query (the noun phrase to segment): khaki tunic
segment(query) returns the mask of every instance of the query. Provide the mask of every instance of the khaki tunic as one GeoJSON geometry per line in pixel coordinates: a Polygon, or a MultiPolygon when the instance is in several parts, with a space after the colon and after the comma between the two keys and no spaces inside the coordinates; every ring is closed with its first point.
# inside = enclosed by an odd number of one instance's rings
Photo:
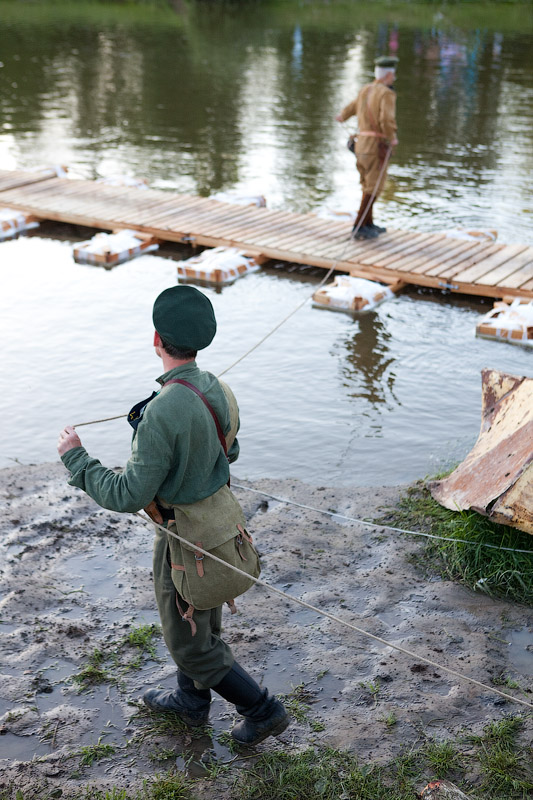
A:
{"type": "Polygon", "coordinates": [[[382,170],[383,162],[379,152],[381,142],[388,145],[395,139],[397,130],[395,113],[396,109],[396,95],[394,91],[379,81],[375,81],[362,87],[356,99],[347,105],[340,113],[343,122],[353,116],[357,116],[359,131],[355,148],[357,162],[363,193],[371,194],[375,191],[377,196],[382,190],[386,177],[387,169],[382,170]],[[359,135],[364,132],[375,132],[382,136],[373,136],[359,135]]]}

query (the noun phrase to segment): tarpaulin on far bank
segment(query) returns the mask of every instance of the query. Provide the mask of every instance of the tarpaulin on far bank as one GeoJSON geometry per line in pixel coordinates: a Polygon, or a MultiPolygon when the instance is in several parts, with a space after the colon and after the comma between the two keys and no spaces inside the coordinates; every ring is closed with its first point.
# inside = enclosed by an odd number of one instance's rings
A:
{"type": "Polygon", "coordinates": [[[432,496],[443,506],[452,510],[474,510],[497,522],[512,526],[533,534],[533,379],[511,375],[494,370],[486,369],[482,371],[482,417],[480,434],[474,447],[463,462],[445,479],[433,482],[430,486],[432,496]]]}

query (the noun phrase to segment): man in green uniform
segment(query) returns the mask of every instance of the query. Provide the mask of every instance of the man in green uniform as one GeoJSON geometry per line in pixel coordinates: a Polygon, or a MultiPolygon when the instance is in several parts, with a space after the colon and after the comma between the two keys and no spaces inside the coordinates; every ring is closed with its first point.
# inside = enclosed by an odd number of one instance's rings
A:
{"type": "MultiPolygon", "coordinates": [[[[197,352],[210,344],[216,332],[216,322],[212,305],[204,294],[191,286],[178,285],[163,291],[156,299],[153,310],[155,352],[162,359],[164,372],[157,380],[162,386],[159,392],[136,406],[129,416],[135,429],[131,455],[123,471],[117,474],[89,456],[74,429],[69,425],[59,434],[58,451],[70,474],[69,484],[84,489],[100,506],[120,512],[134,512],[144,508],[158,524],[173,520],[172,506],[197,515],[207,530],[228,505],[229,462],[237,459],[239,447],[234,436],[238,428],[238,411],[232,392],[213,375],[198,368],[195,360],[197,352]],[[205,399],[211,407],[225,436],[233,439],[226,458],[212,413],[205,404],[205,399]],[[204,396],[204,401],[191,389],[191,385],[204,396]],[[188,382],[189,386],[177,383],[177,379],[188,382]],[[216,499],[224,496],[226,505],[216,499]]],[[[189,726],[207,723],[212,689],[234,705],[243,718],[232,730],[233,739],[240,744],[253,745],[272,735],[280,734],[289,724],[287,712],[279,700],[264,689],[236,662],[230,648],[220,637],[222,606],[202,611],[194,608],[193,621],[182,609],[188,605],[176,590],[177,579],[169,545],[175,539],[156,527],[153,567],[155,592],[165,641],[178,668],[178,686],[173,690],[149,689],[142,698],[152,710],[176,712],[189,726]]]]}
{"type": "Polygon", "coordinates": [[[386,163],[392,150],[398,143],[396,136],[397,129],[395,116],[396,96],[392,88],[395,78],[395,70],[398,59],[393,56],[382,56],[375,61],[375,81],[362,87],[356,99],[347,105],[336,117],[337,121],[343,122],[356,114],[359,128],[355,146],[356,161],[363,193],[361,204],[353,228],[353,233],[356,239],[371,239],[386,231],[373,223],[372,206],[384,186],[387,170],[386,163]]]}

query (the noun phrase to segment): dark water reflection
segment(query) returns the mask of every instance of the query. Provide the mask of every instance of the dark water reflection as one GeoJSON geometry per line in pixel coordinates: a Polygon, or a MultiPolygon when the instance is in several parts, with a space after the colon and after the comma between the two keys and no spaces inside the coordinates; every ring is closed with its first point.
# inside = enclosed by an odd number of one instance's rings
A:
{"type": "MultiPolygon", "coordinates": [[[[266,195],[269,207],[305,211],[354,208],[360,200],[353,159],[344,146],[348,130],[334,122],[334,115],[371,76],[374,56],[389,51],[401,57],[397,87],[400,140],[377,216],[391,226],[428,231],[460,226],[498,229],[501,241],[533,243],[531,180],[533,161],[533,20],[530,6],[385,6],[313,2],[272,4],[174,3],[164,7],[102,3],[0,3],[0,168],[66,163],[73,174],[93,178],[120,173],[145,177],[152,186],[206,195],[229,188],[266,195]]],[[[416,292],[401,296],[356,321],[306,307],[228,377],[239,395],[244,418],[242,470],[251,475],[289,475],[334,482],[393,482],[413,478],[462,455],[475,437],[479,421],[479,370],[485,365],[531,375],[531,353],[473,339],[476,318],[488,307],[477,301],[416,292]]],[[[176,280],[174,263],[149,256],[105,274],[73,264],[67,243],[34,238],[1,245],[0,255],[6,281],[0,302],[4,347],[2,382],[3,465],[18,457],[25,461],[52,459],[56,428],[64,422],[118,413],[150,390],[156,372],[144,326],[154,294],[176,280]],[[65,353],[58,319],[83,353],[83,365],[72,351],[65,353]],[[34,365],[30,375],[20,375],[21,358],[34,365]],[[37,365],[33,341],[39,341],[37,365]]],[[[224,334],[202,365],[217,372],[240,355],[312,291],[312,278],[266,270],[212,295],[224,334]]],[[[117,463],[127,455],[129,437],[117,426],[86,432],[90,443],[104,459],[117,463]]]]}
{"type": "Polygon", "coordinates": [[[390,349],[390,341],[391,335],[377,312],[370,312],[359,316],[358,322],[358,330],[345,343],[347,354],[344,374],[350,396],[354,398],[362,398],[374,406],[380,404],[393,405],[398,402],[394,395],[395,374],[392,367],[396,361],[390,349]]]}

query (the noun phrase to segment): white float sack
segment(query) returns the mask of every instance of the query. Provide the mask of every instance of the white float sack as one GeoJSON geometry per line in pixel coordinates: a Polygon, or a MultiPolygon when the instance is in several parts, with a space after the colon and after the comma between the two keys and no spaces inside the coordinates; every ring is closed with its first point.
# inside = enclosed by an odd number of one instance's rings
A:
{"type": "Polygon", "coordinates": [[[204,251],[199,255],[183,261],[178,264],[177,270],[179,279],[189,279],[218,284],[223,284],[232,282],[238,278],[258,270],[259,266],[253,258],[245,256],[243,252],[237,248],[218,247],[213,249],[204,251]]]}
{"type": "Polygon", "coordinates": [[[473,230],[468,230],[460,228],[448,230],[442,232],[446,237],[456,239],[468,241],[496,241],[498,234],[496,230],[485,229],[473,230]]]}
{"type": "Polygon", "coordinates": [[[76,244],[73,249],[73,256],[76,262],[109,267],[132,259],[139,255],[157,250],[159,245],[143,238],[135,231],[127,229],[114,233],[97,233],[89,240],[76,244]]]}
{"type": "Polygon", "coordinates": [[[38,227],[39,223],[30,215],[12,208],[4,208],[0,210],[0,241],[11,238],[24,231],[38,227]]]}
{"type": "Polygon", "coordinates": [[[482,338],[504,341],[525,346],[533,346],[533,300],[522,298],[515,298],[510,304],[504,301],[496,302],[492,310],[485,315],[476,326],[476,335],[482,338]]]}
{"type": "Polygon", "coordinates": [[[97,183],[101,183],[106,185],[122,187],[130,187],[143,190],[149,188],[145,179],[141,179],[130,176],[120,175],[114,175],[105,177],[96,180],[97,183]]]}
{"type": "Polygon", "coordinates": [[[334,221],[340,222],[344,221],[353,225],[357,214],[348,211],[332,209],[328,207],[324,207],[319,210],[316,215],[317,216],[323,219],[328,219],[334,221]]]}
{"type": "Polygon", "coordinates": [[[35,173],[42,172],[49,173],[51,177],[55,177],[64,178],[68,177],[68,167],[64,165],[54,165],[50,166],[46,165],[43,165],[30,168],[27,171],[35,173]]]}
{"type": "Polygon", "coordinates": [[[359,311],[370,311],[385,300],[394,296],[390,288],[379,283],[356,277],[342,275],[335,278],[332,284],[323,287],[313,294],[313,303],[316,307],[327,308],[331,310],[351,313],[359,311]]]}
{"type": "Polygon", "coordinates": [[[246,206],[266,207],[266,198],[262,195],[254,195],[242,194],[235,192],[219,192],[211,195],[211,198],[223,202],[246,206]]]}

